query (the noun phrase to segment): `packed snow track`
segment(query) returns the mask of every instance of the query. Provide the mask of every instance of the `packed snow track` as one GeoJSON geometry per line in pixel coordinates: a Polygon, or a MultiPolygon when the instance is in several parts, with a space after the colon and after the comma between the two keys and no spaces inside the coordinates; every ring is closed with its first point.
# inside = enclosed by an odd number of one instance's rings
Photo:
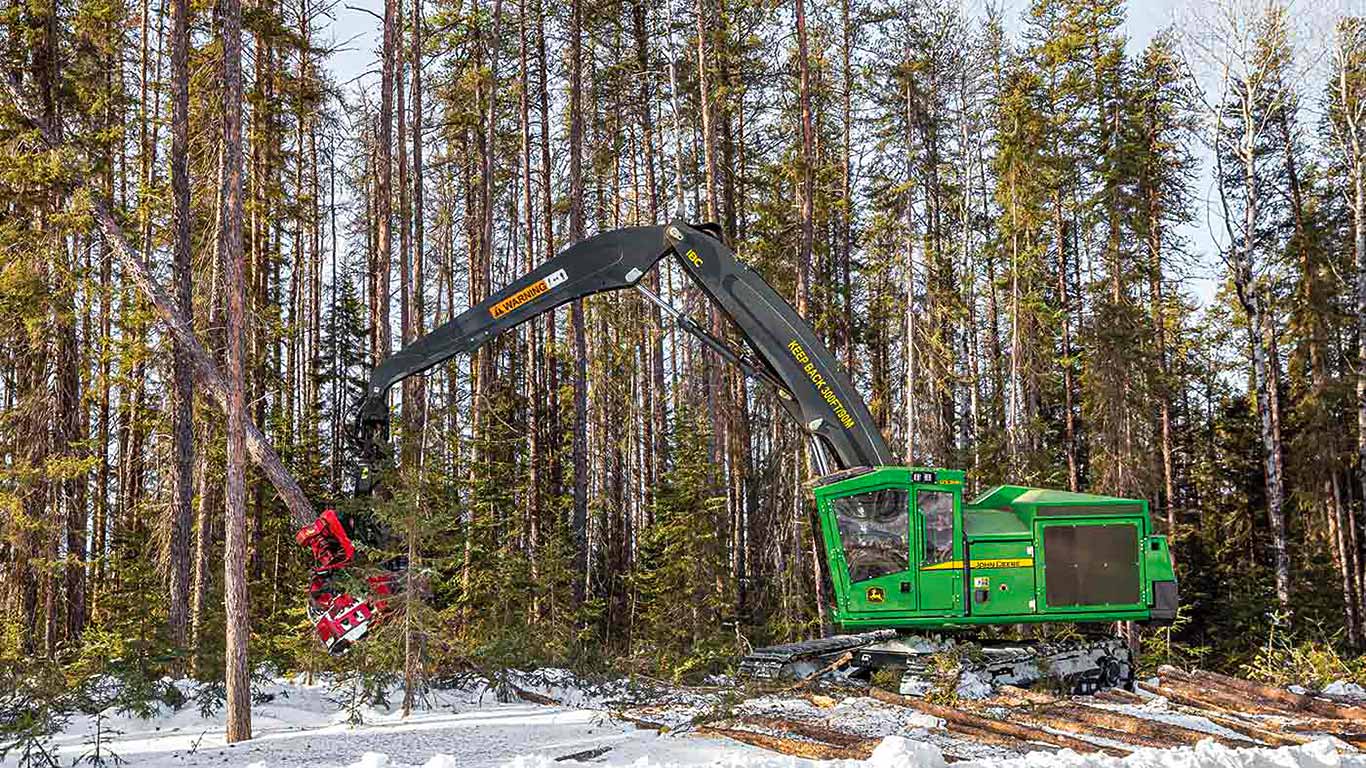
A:
{"type": "MultiPolygon", "coordinates": [[[[950,763],[975,768],[1366,768],[1366,757],[1343,740],[1326,736],[1279,748],[1234,746],[1226,730],[1203,718],[1166,710],[1166,701],[1156,696],[1143,706],[1113,706],[1117,717],[1147,711],[1154,725],[1210,737],[1176,748],[1156,749],[1098,741],[1095,751],[972,736],[941,718],[864,696],[829,697],[807,693],[777,692],[742,700],[730,694],[724,682],[708,689],[639,688],[622,681],[595,687],[578,686],[566,673],[551,672],[511,678],[501,699],[483,682],[433,691],[424,707],[406,718],[387,706],[338,706],[345,693],[334,686],[278,679],[261,691],[253,713],[254,739],[234,745],[225,744],[222,711],[205,718],[193,704],[143,719],[112,711],[75,718],[45,746],[58,765],[93,763],[99,732],[98,756],[107,763],[149,767],[216,766],[266,768],[580,768],[584,766],[647,768],[726,766],[737,768],[941,768],[950,763]],[[846,754],[854,757],[818,759],[821,754],[846,754]],[[773,745],[798,751],[780,755],[773,745]]],[[[5,768],[21,764],[13,752],[0,763],[5,768]]]]}

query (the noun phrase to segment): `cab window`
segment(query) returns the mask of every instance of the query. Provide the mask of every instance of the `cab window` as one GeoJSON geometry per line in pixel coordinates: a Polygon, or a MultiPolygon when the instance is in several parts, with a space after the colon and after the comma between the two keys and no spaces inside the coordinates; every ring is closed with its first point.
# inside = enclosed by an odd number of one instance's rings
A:
{"type": "Polygon", "coordinates": [[[832,503],[842,544],[850,582],[858,582],[907,570],[909,549],[908,491],[900,489],[881,489],[861,494],[834,499],[832,503]]]}
{"type": "Polygon", "coordinates": [[[953,493],[945,491],[918,490],[916,497],[917,507],[924,521],[925,531],[924,541],[925,545],[924,558],[921,565],[931,565],[951,561],[953,557],[954,538],[953,493]]]}

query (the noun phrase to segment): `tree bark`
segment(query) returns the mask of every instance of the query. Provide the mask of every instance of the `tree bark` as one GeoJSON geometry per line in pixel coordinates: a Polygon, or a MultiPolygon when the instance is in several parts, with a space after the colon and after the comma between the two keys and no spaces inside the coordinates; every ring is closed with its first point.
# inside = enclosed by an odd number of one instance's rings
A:
{"type": "MultiPolygon", "coordinates": [[[[571,534],[574,551],[574,598],[576,607],[582,605],[586,596],[588,572],[587,507],[588,462],[587,457],[587,384],[585,324],[583,300],[572,302],[571,315],[575,361],[573,386],[574,414],[572,457],[574,476],[571,534]]],[[[583,119],[582,74],[583,0],[572,0],[570,28],[570,75],[569,134],[570,153],[569,176],[569,239],[576,242],[585,236],[583,164],[583,119]]]]}
{"type": "Polygon", "coordinates": [[[1288,611],[1290,604],[1290,571],[1284,511],[1284,483],[1279,423],[1278,362],[1274,353],[1275,324],[1264,288],[1254,281],[1252,269],[1259,200],[1256,187],[1258,172],[1252,148],[1255,144],[1255,136],[1251,135],[1254,117],[1249,109],[1244,119],[1248,128],[1243,140],[1241,153],[1244,166],[1245,201],[1243,242],[1238,246],[1240,263],[1235,266],[1235,280],[1249,320],[1249,332],[1252,337],[1253,370],[1259,416],[1267,497],[1267,514],[1271,530],[1276,598],[1281,608],[1288,611]]]}
{"type": "Polygon", "coordinates": [[[383,22],[381,92],[377,154],[377,187],[376,191],[377,231],[375,305],[376,346],[373,363],[377,364],[392,353],[392,338],[390,324],[390,284],[392,236],[392,187],[394,99],[397,38],[397,0],[385,0],[383,22]]]}
{"type": "MultiPolygon", "coordinates": [[[[799,97],[801,144],[801,156],[799,162],[799,219],[800,237],[796,281],[796,308],[799,315],[810,320],[810,276],[814,244],[814,148],[815,142],[812,118],[810,71],[805,0],[796,0],[796,26],[798,45],[799,97]]],[[[812,514],[808,511],[808,525],[802,527],[807,531],[811,553],[811,563],[819,623],[823,636],[830,631],[822,552],[819,539],[819,531],[812,514]]],[[[817,450],[816,446],[809,446],[805,452],[809,473],[814,457],[810,455],[810,450],[817,450]]],[[[805,500],[798,491],[798,506],[806,507],[805,500]]]]}
{"type": "MultiPolygon", "coordinates": [[[[168,627],[172,642],[183,648],[188,638],[190,591],[190,537],[193,520],[193,377],[191,355],[180,340],[174,340],[172,433],[173,443],[169,552],[169,582],[168,627]]],[[[189,94],[189,0],[170,0],[171,34],[171,84],[172,96],[170,173],[171,177],[174,287],[177,308],[186,322],[193,324],[190,191],[188,167],[189,94]]]]}
{"type": "MultiPolygon", "coordinates": [[[[412,291],[410,316],[405,328],[406,342],[424,334],[424,300],[425,280],[423,162],[423,116],[422,63],[423,25],[422,0],[412,0],[412,97],[411,101],[412,145],[412,291]]],[[[420,486],[422,468],[425,463],[426,405],[425,380],[419,376],[413,376],[405,394],[405,418],[408,422],[407,428],[418,443],[416,451],[419,472],[414,473],[420,486]]],[[[412,711],[421,670],[421,649],[420,634],[409,614],[405,611],[404,685],[405,689],[403,708],[405,715],[412,711]]],[[[407,531],[409,567],[405,572],[405,595],[417,595],[417,514],[421,511],[415,502],[411,509],[407,531]]]]}
{"type": "Polygon", "coordinates": [[[225,248],[224,257],[227,299],[226,346],[227,374],[225,406],[227,418],[225,541],[224,556],[226,643],[225,671],[227,700],[226,742],[233,743],[251,738],[251,694],[249,656],[250,618],[246,577],[247,539],[245,480],[247,418],[245,396],[246,279],[242,235],[243,224],[241,23],[242,15],[240,0],[224,0],[222,7],[224,101],[223,134],[226,181],[224,205],[225,248]]]}

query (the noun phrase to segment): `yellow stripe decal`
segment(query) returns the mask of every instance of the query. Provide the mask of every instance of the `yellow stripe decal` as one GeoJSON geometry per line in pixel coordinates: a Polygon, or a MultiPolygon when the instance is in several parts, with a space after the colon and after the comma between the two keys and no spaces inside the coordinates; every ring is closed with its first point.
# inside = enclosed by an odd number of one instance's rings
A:
{"type": "MultiPolygon", "coordinates": [[[[973,569],[1011,568],[1021,568],[1032,567],[1034,563],[1033,558],[1010,558],[1006,559],[984,559],[971,561],[970,566],[973,569]]],[[[920,568],[923,571],[960,570],[964,564],[962,560],[954,560],[920,568]]]]}
{"type": "Polygon", "coordinates": [[[546,293],[551,289],[565,282],[568,278],[565,270],[561,269],[525,287],[514,294],[491,306],[489,312],[493,318],[500,318],[546,293]]]}

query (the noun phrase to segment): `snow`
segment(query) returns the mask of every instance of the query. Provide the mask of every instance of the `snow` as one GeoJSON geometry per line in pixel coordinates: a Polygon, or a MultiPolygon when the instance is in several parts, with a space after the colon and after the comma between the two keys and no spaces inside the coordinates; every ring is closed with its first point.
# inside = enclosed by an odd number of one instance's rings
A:
{"type": "Polygon", "coordinates": [[[1322,692],[1329,695],[1366,699],[1366,689],[1355,683],[1341,680],[1337,680],[1324,687],[1322,692]]]}
{"type": "Polygon", "coordinates": [[[994,692],[993,686],[973,672],[964,672],[960,677],[956,691],[957,696],[965,699],[978,700],[990,697],[994,692]]]}
{"type": "MultiPolygon", "coordinates": [[[[394,708],[379,704],[361,708],[359,725],[337,707],[338,686],[321,680],[276,679],[259,691],[265,698],[253,707],[254,740],[227,746],[222,709],[204,718],[193,701],[179,711],[159,706],[145,719],[110,709],[97,716],[77,716],[50,743],[64,766],[91,754],[96,727],[106,734],[101,749],[136,767],[211,766],[232,768],[703,768],[943,768],[951,761],[964,768],[1366,768],[1366,757],[1331,738],[1281,749],[1231,749],[1208,740],[1189,748],[1166,750],[1141,749],[1122,759],[1095,754],[1033,752],[1021,755],[1001,747],[967,741],[945,730],[940,719],[859,695],[840,699],[776,694],[735,702],[721,679],[713,689],[681,689],[650,681],[586,682],[563,670],[541,670],[531,673],[509,673],[502,681],[469,680],[461,686],[430,691],[426,707],[405,718],[394,708]],[[720,711],[733,718],[778,718],[831,728],[879,741],[868,760],[815,761],[779,755],[733,741],[698,735],[691,718],[720,711]],[[563,706],[538,705],[508,698],[506,684],[559,701],[563,706]],[[616,711],[670,726],[661,730],[637,727],[611,715],[616,711]]],[[[1203,718],[1167,711],[1165,699],[1153,699],[1143,704],[1107,707],[1217,735],[1223,730],[1203,718]]],[[[0,768],[17,765],[16,754],[0,760],[0,768]]],[[[391,690],[388,701],[396,705],[402,698],[391,690]]]]}

